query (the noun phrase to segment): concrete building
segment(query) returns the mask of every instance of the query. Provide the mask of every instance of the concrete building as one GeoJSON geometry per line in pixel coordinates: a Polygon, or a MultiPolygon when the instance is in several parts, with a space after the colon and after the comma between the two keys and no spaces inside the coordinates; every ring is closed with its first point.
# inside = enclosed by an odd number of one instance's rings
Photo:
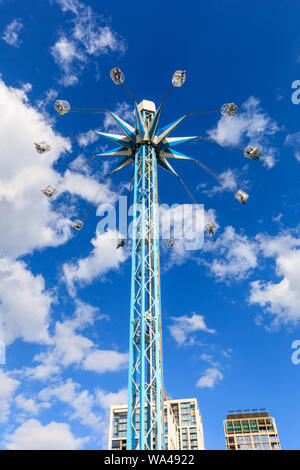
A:
{"type": "Polygon", "coordinates": [[[237,411],[229,411],[224,422],[224,430],[227,450],[281,450],[275,419],[269,415],[269,412],[265,410],[239,410],[237,411]]]}
{"type": "MultiPolygon", "coordinates": [[[[193,399],[167,400],[164,401],[164,425],[165,449],[172,450],[204,450],[203,425],[197,401],[194,397],[193,399]]],[[[127,405],[111,406],[109,438],[108,450],[126,450],[127,409],[127,405]]]]}

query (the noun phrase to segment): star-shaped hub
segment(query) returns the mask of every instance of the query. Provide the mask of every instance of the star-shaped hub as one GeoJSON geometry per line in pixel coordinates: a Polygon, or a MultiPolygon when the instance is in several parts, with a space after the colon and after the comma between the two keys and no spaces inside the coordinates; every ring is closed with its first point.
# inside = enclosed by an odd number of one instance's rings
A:
{"type": "Polygon", "coordinates": [[[198,136],[184,137],[169,137],[170,133],[189,115],[187,114],[161,129],[158,128],[163,105],[163,101],[157,111],[153,102],[144,100],[138,105],[135,100],[134,103],[135,127],[127,123],[113,112],[109,111],[110,114],[124,133],[124,135],[119,135],[96,131],[95,133],[118,144],[118,147],[96,155],[97,156],[125,157],[120,163],[110,174],[114,173],[126,167],[134,162],[135,156],[137,151],[140,146],[145,145],[153,147],[156,152],[157,162],[161,167],[179,178],[179,176],[167,159],[195,160],[175,150],[173,146],[198,138],[198,136]],[[146,114],[150,112],[153,116],[151,120],[144,118],[145,114],[140,111],[147,110],[146,114]]]}

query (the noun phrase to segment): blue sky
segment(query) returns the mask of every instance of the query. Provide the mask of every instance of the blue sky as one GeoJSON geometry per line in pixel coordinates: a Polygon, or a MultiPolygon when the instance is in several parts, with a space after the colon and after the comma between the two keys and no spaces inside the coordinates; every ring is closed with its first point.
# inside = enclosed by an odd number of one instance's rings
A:
{"type": "MultiPolygon", "coordinates": [[[[119,192],[125,194],[132,170],[123,170],[104,186],[100,184],[112,161],[98,159],[80,171],[75,171],[85,159],[110,145],[85,133],[92,129],[112,131],[112,122],[100,114],[71,113],[61,118],[52,108],[56,98],[65,98],[75,107],[108,107],[127,120],[133,119],[131,99],[110,81],[109,70],[120,65],[137,100],[148,99],[160,103],[175,69],[187,69],[187,80],[182,88],[172,90],[161,118],[165,125],[189,111],[215,109],[232,100],[239,105],[239,116],[225,121],[218,113],[188,118],[173,135],[211,135],[220,145],[199,141],[182,145],[179,150],[202,161],[224,178],[223,186],[190,162],[176,162],[175,167],[218,228],[213,238],[206,237],[202,251],[184,251],[179,241],[171,251],[161,242],[161,273],[164,373],[167,394],[174,398],[197,397],[203,419],[206,449],[225,449],[222,421],[229,409],[267,408],[276,419],[281,442],[284,449],[299,449],[299,408],[300,366],[292,362],[292,343],[300,338],[300,267],[299,180],[300,158],[299,105],[292,103],[292,82],[300,78],[299,4],[295,1],[221,1],[151,2],[151,7],[138,1],[102,3],[73,0],[0,0],[0,37],[1,71],[0,90],[1,163],[0,209],[3,223],[0,235],[0,339],[6,343],[6,364],[0,366],[0,418],[1,448],[14,449],[43,448],[93,449],[106,448],[109,405],[126,401],[129,304],[130,294],[130,249],[118,250],[106,235],[96,235],[97,218],[95,205],[82,231],[74,234],[70,222],[81,215],[98,193],[97,203],[117,202],[119,192]],[[262,148],[262,158],[257,162],[245,159],[241,149],[250,142],[262,148]],[[52,151],[42,156],[35,152],[33,141],[46,140],[52,145],[52,151]],[[50,201],[39,191],[49,184],[58,184],[58,195],[50,201]],[[251,195],[245,207],[235,200],[232,191],[242,188],[251,195]],[[69,139],[81,135],[81,140],[69,139]]],[[[186,204],[191,201],[176,179],[162,170],[158,171],[160,202],[186,204]]]]}

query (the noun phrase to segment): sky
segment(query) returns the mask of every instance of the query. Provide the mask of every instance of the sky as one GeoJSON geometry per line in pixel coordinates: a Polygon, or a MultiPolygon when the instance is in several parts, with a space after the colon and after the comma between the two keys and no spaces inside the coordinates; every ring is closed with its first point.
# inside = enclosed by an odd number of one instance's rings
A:
{"type": "MultiPolygon", "coordinates": [[[[166,92],[175,69],[187,70],[185,85],[173,89],[168,98],[161,119],[164,126],[190,111],[219,110],[224,103],[233,102],[240,108],[236,117],[226,119],[218,112],[189,117],[172,135],[203,135],[212,137],[217,143],[197,140],[177,147],[181,152],[199,159],[223,178],[222,185],[191,162],[174,162],[174,167],[218,229],[212,237],[206,234],[202,250],[186,251],[180,239],[171,250],[164,239],[160,243],[164,384],[167,395],[173,399],[197,397],[203,422],[206,449],[225,449],[223,425],[227,410],[265,408],[275,417],[282,449],[299,449],[300,333],[300,225],[299,221],[300,169],[299,93],[300,65],[299,1],[223,0],[174,2],[153,0],[151,6],[134,0],[129,3],[68,0],[0,0],[0,180],[0,206],[2,225],[0,236],[0,338],[6,348],[6,363],[0,366],[0,448],[6,449],[107,449],[110,405],[127,401],[127,377],[131,263],[129,243],[121,250],[107,233],[96,233],[101,204],[117,204],[120,193],[126,196],[133,169],[125,169],[103,184],[104,175],[118,161],[99,157],[87,165],[82,165],[89,157],[114,146],[88,131],[116,132],[108,115],[74,112],[59,117],[52,106],[56,99],[67,99],[73,107],[109,108],[131,123],[133,110],[131,98],[109,80],[110,69],[119,65],[124,72],[127,84],[138,100],[149,99],[158,104],[166,92]],[[243,148],[250,143],[261,148],[261,160],[253,161],[243,157],[243,148]],[[88,208],[92,208],[82,230],[75,233],[70,226],[88,208]],[[51,152],[41,155],[34,150],[35,141],[45,141],[51,144],[51,152]],[[246,205],[241,205],[233,196],[239,188],[250,194],[246,205]],[[40,191],[50,184],[57,186],[57,194],[50,200],[40,191]]],[[[159,168],[158,177],[160,201],[168,205],[192,203],[176,178],[159,168]]]]}

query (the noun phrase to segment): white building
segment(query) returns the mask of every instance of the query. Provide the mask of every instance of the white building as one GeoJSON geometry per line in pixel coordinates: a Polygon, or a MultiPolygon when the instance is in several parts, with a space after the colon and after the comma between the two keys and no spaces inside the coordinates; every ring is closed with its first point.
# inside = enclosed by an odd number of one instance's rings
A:
{"type": "MultiPolygon", "coordinates": [[[[164,401],[164,423],[165,449],[172,450],[204,450],[203,425],[197,401],[194,397],[193,399],[167,400],[164,401]]],[[[109,437],[109,450],[126,450],[127,411],[127,405],[117,405],[111,407],[109,437]]]]}

